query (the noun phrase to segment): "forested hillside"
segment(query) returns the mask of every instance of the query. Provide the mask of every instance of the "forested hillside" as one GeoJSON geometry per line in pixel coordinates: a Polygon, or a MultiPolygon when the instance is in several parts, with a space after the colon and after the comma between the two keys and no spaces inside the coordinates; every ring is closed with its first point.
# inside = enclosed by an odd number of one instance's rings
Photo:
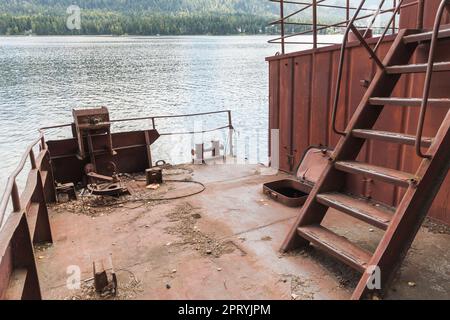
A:
{"type": "Polygon", "coordinates": [[[174,34],[228,34],[245,33],[254,34],[267,32],[266,27],[268,22],[274,19],[277,12],[277,5],[265,0],[75,0],[1,0],[0,5],[0,34],[11,35],[29,33],[42,35],[83,34],[111,34],[120,35],[124,34],[137,35],[174,34]],[[81,30],[69,30],[66,26],[67,15],[66,11],[69,6],[75,4],[81,8],[81,30]]]}
{"type": "MultiPolygon", "coordinates": [[[[279,5],[268,0],[0,0],[0,35],[15,35],[26,34],[49,35],[104,35],[108,34],[121,35],[150,35],[229,34],[247,33],[245,34],[276,33],[277,29],[266,25],[278,17],[279,5]],[[81,30],[69,30],[66,25],[68,15],[66,11],[68,7],[75,4],[81,8],[81,30]]],[[[344,17],[338,15],[344,12],[326,8],[320,8],[319,13],[322,22],[332,22],[344,17]]],[[[296,18],[296,22],[311,22],[311,11],[307,9],[300,17],[296,18]]],[[[304,30],[306,26],[289,26],[289,32],[304,30]]],[[[299,7],[287,4],[286,9],[287,14],[299,7]]],[[[368,0],[367,5],[374,6],[379,0],[368,0]]],[[[330,1],[330,3],[340,4],[344,1],[330,1]]],[[[356,4],[359,0],[351,2],[356,4]]]]}
{"type": "Polygon", "coordinates": [[[184,12],[197,13],[202,12],[233,13],[252,14],[257,15],[278,14],[278,5],[267,0],[2,0],[0,7],[1,11],[5,12],[18,13],[41,12],[49,10],[56,12],[64,12],[68,6],[75,4],[84,9],[112,11],[126,13],[140,13],[144,12],[163,13],[177,13],[184,12]]]}

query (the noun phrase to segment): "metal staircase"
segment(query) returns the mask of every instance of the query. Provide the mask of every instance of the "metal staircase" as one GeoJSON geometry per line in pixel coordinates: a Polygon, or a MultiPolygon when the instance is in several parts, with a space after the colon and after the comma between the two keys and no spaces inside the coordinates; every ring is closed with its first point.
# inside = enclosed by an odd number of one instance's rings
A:
{"type": "MultiPolygon", "coordinates": [[[[321,178],[312,191],[282,246],[282,252],[310,245],[310,243],[360,272],[362,276],[353,294],[352,299],[366,298],[372,293],[382,294],[389,285],[395,272],[402,262],[446,176],[450,166],[450,111],[447,112],[435,137],[422,137],[427,107],[431,105],[450,109],[450,99],[433,99],[429,97],[433,72],[450,71],[450,62],[434,62],[437,44],[444,39],[450,39],[450,29],[441,30],[441,22],[444,11],[450,9],[450,0],[443,0],[439,7],[434,28],[430,33],[419,30],[400,30],[384,60],[377,63],[376,52],[383,39],[384,33],[374,50],[368,45],[353,24],[365,2],[363,1],[348,26],[342,47],[335,101],[333,112],[333,130],[342,136],[321,178]],[[378,70],[360,104],[354,114],[345,132],[339,131],[335,124],[346,44],[348,33],[352,30],[378,65],[378,70]],[[356,161],[358,155],[367,140],[379,140],[388,142],[415,146],[417,155],[423,159],[417,171],[413,174],[356,161]],[[321,225],[329,208],[361,220],[385,231],[384,235],[374,252],[369,252],[321,225]],[[402,187],[406,191],[397,208],[388,207],[367,199],[344,193],[346,176],[354,174],[361,175],[365,177],[402,187]],[[420,116],[416,135],[372,130],[384,107],[394,105],[420,107],[420,116]],[[402,74],[426,72],[423,98],[397,97],[390,97],[402,74]],[[429,43],[430,47],[428,64],[408,64],[420,43],[429,43]],[[381,290],[369,290],[367,284],[372,279],[374,267],[379,267],[382,283],[381,290]]],[[[396,11],[401,7],[401,0],[396,11]]]]}

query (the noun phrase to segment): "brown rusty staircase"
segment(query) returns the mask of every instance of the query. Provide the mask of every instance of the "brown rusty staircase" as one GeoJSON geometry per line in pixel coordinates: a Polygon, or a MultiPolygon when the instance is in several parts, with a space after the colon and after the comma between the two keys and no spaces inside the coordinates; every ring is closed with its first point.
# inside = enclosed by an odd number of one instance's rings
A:
{"type": "MultiPolygon", "coordinates": [[[[429,99],[432,74],[436,72],[450,71],[450,62],[434,62],[437,44],[444,39],[450,39],[450,28],[441,30],[441,20],[444,12],[449,9],[450,1],[444,0],[439,7],[433,32],[425,32],[418,30],[400,30],[383,62],[378,59],[376,52],[384,36],[385,32],[374,49],[367,44],[354,25],[355,20],[365,1],[363,1],[350,22],[345,35],[341,55],[333,117],[333,130],[342,136],[328,165],[309,197],[282,246],[282,251],[287,251],[312,244],[322,250],[360,272],[362,276],[353,294],[352,299],[368,298],[369,293],[383,293],[406,255],[449,169],[450,157],[450,110],[446,115],[435,137],[431,138],[422,136],[427,106],[433,105],[445,108],[450,107],[450,99],[429,99]],[[341,132],[336,128],[335,123],[346,44],[349,31],[353,31],[379,67],[377,72],[348,126],[346,132],[341,132]],[[417,155],[423,159],[416,173],[412,174],[356,161],[361,150],[367,140],[379,140],[388,142],[415,146],[417,155]],[[333,209],[361,220],[385,231],[384,235],[373,253],[362,248],[321,225],[329,208],[333,209]],[[345,180],[347,174],[355,174],[401,187],[406,191],[401,201],[396,209],[362,198],[345,193],[345,180]],[[372,130],[384,107],[393,105],[420,107],[420,116],[416,136],[411,135],[372,130]],[[402,74],[426,72],[423,98],[390,97],[402,74]],[[408,64],[420,43],[430,43],[429,60],[427,64],[408,64]],[[372,279],[374,267],[379,267],[382,284],[381,290],[370,291],[367,285],[372,279]]],[[[401,0],[396,11],[401,7],[401,0]]]]}

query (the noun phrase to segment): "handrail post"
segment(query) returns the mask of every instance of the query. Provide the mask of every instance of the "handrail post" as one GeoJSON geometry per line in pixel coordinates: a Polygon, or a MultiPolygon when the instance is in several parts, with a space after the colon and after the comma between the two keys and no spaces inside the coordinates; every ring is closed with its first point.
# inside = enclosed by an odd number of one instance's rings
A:
{"type": "Polygon", "coordinates": [[[417,29],[423,29],[424,25],[423,23],[424,17],[424,0],[419,0],[418,3],[417,23],[417,29]]]}
{"type": "Polygon", "coordinates": [[[30,159],[31,167],[33,170],[37,168],[35,157],[33,149],[31,149],[29,155],[30,159]]]}
{"type": "Polygon", "coordinates": [[[394,16],[393,22],[392,25],[392,34],[395,34],[396,32],[396,19],[395,17],[396,13],[395,13],[397,6],[397,0],[393,0],[394,16]]]}
{"type": "Polygon", "coordinates": [[[281,25],[280,23],[281,33],[281,48],[282,54],[285,54],[285,34],[284,15],[284,0],[280,0],[280,17],[281,25]]]}
{"type": "Polygon", "coordinates": [[[229,142],[229,155],[233,157],[234,156],[233,143],[233,132],[234,128],[232,123],[232,119],[231,112],[232,111],[228,110],[228,118],[229,134],[229,138],[228,136],[229,142]]]}
{"type": "Polygon", "coordinates": [[[421,149],[422,145],[422,138],[426,116],[431,86],[432,77],[438,38],[442,18],[447,5],[448,5],[449,0],[442,0],[439,7],[436,15],[436,19],[434,23],[433,32],[430,45],[429,53],[429,57],[427,65],[427,69],[425,77],[425,81],[420,112],[417,128],[416,137],[415,147],[417,156],[426,159],[431,159],[432,155],[424,154],[421,149]]]}
{"type": "Polygon", "coordinates": [[[350,0],[346,0],[346,21],[349,21],[350,19],[350,0]]]}
{"type": "Polygon", "coordinates": [[[349,34],[351,30],[354,25],[354,23],[364,5],[366,0],[362,0],[353,17],[349,22],[344,35],[342,44],[341,49],[338,68],[338,73],[336,83],[335,93],[332,111],[332,129],[334,133],[345,136],[347,134],[345,131],[341,131],[337,128],[336,124],[337,112],[342,81],[344,63],[345,61],[345,52],[349,34]]]}
{"type": "Polygon", "coordinates": [[[44,134],[42,134],[41,139],[41,150],[45,150],[46,148],[46,144],[44,134]]]}
{"type": "Polygon", "coordinates": [[[233,127],[232,121],[231,110],[229,110],[227,111],[228,117],[228,124],[230,129],[234,128],[233,127]]]}
{"type": "Polygon", "coordinates": [[[313,48],[316,49],[317,47],[318,42],[317,37],[317,0],[313,0],[312,4],[313,4],[313,25],[313,48]]]}
{"type": "Polygon", "coordinates": [[[11,191],[11,195],[13,207],[14,212],[19,212],[21,209],[20,198],[17,184],[15,180],[14,181],[13,186],[11,191]]]}

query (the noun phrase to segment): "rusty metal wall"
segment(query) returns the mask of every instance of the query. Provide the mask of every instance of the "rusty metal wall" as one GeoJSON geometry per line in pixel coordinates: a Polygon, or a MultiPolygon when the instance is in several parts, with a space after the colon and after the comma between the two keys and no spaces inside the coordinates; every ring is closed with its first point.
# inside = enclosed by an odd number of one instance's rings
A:
{"type": "MultiPolygon", "coordinates": [[[[283,171],[292,172],[305,149],[311,145],[323,145],[334,147],[340,138],[331,131],[331,107],[333,102],[340,46],[331,46],[315,50],[308,50],[281,56],[267,58],[269,65],[269,123],[271,129],[280,129],[280,166],[283,171]]],[[[365,50],[356,43],[349,45],[337,121],[338,127],[343,130],[351,117],[366,89],[361,84],[361,80],[371,79],[375,71],[375,65],[371,63],[365,50]]],[[[421,161],[416,155],[413,147],[368,140],[358,160],[413,173],[421,161]]],[[[418,108],[410,107],[387,106],[376,125],[376,129],[397,132],[415,134],[418,120],[418,108]]],[[[404,190],[387,184],[375,181],[368,181],[360,177],[351,175],[348,182],[349,191],[369,196],[392,205],[398,204],[404,190]]],[[[450,177],[448,176],[430,211],[430,216],[450,225],[450,208],[448,204],[450,197],[450,177]]],[[[424,75],[403,76],[392,96],[407,97],[422,97],[424,75]]],[[[430,107],[425,126],[424,135],[434,137],[448,109],[430,107]]],[[[450,97],[450,73],[434,74],[431,97],[450,97]]],[[[438,56],[437,61],[450,61],[450,41],[442,44],[438,56]]],[[[385,56],[395,36],[391,36],[386,38],[379,52],[381,56],[385,56]]],[[[415,62],[424,62],[427,54],[427,46],[422,46],[414,58],[415,62]]],[[[429,6],[425,15],[431,15],[429,6]]]]}
{"type": "MultiPolygon", "coordinates": [[[[405,8],[401,10],[400,21],[400,28],[404,29],[405,28],[416,28],[417,24],[417,6],[411,6],[405,8]]],[[[432,29],[435,20],[435,16],[436,12],[441,0],[425,0],[424,11],[424,17],[423,24],[424,28],[432,29]]],[[[447,24],[450,23],[450,16],[446,15],[443,19],[443,24],[447,24]]],[[[417,0],[405,0],[405,4],[410,3],[417,2],[417,0]]]]}
{"type": "MultiPolygon", "coordinates": [[[[131,173],[142,172],[149,167],[149,160],[147,150],[147,144],[145,136],[145,131],[135,131],[131,132],[113,133],[112,136],[113,147],[117,150],[117,155],[112,156],[108,153],[104,153],[96,154],[96,160],[98,173],[108,175],[112,173],[108,169],[110,160],[114,162],[121,173],[131,173]]],[[[49,148],[55,181],[62,183],[72,182],[76,184],[83,181],[84,173],[84,167],[89,161],[89,159],[81,160],[77,158],[78,148],[78,144],[76,138],[52,141],[47,142],[49,148]]],[[[95,150],[101,149],[105,144],[105,136],[93,137],[93,145],[95,150]]],[[[150,145],[159,138],[159,133],[155,130],[147,130],[150,139],[149,143],[150,145]]]]}
{"type": "Polygon", "coordinates": [[[8,288],[10,280],[10,277],[12,273],[14,268],[13,266],[11,245],[8,242],[8,245],[5,251],[4,255],[0,261],[0,300],[4,300],[5,298],[6,292],[8,288]]]}

